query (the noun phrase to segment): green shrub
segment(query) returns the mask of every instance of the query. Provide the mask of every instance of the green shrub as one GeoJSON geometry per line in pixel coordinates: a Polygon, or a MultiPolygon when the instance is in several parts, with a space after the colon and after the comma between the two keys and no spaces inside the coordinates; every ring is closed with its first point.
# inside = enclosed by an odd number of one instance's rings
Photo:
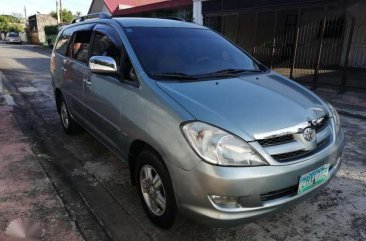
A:
{"type": "Polygon", "coordinates": [[[57,35],[58,33],[58,26],[56,25],[48,25],[44,27],[45,34],[48,36],[49,35],[57,35]]]}
{"type": "Polygon", "coordinates": [[[0,32],[6,33],[9,32],[23,32],[24,30],[24,24],[21,24],[19,19],[15,17],[8,15],[0,15],[0,32]]]}

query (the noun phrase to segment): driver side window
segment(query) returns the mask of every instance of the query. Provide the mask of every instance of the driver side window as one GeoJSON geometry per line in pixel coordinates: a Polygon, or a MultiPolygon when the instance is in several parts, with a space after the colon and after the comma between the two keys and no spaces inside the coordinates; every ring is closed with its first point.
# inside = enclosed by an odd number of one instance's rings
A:
{"type": "Polygon", "coordinates": [[[125,80],[133,81],[128,83],[136,82],[136,75],[133,68],[130,60],[126,52],[121,50],[121,48],[117,47],[115,43],[111,40],[112,39],[103,33],[95,32],[95,36],[93,46],[91,53],[91,57],[94,56],[107,56],[113,58],[116,62],[118,69],[122,75],[125,80]]]}
{"type": "Polygon", "coordinates": [[[100,33],[96,33],[91,56],[108,56],[114,59],[115,60],[118,67],[120,66],[121,56],[121,50],[111,41],[109,37],[105,35],[100,33]]]}

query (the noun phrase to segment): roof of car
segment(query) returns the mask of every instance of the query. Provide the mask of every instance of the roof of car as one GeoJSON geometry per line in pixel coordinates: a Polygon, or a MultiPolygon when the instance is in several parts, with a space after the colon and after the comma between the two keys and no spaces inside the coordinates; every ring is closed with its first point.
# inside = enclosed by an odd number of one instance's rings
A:
{"type": "Polygon", "coordinates": [[[205,29],[206,27],[196,24],[183,21],[169,19],[151,18],[126,17],[115,17],[117,18],[112,18],[117,21],[124,27],[173,27],[194,28],[198,28],[205,29]]]}
{"type": "Polygon", "coordinates": [[[193,28],[197,28],[206,29],[207,27],[199,25],[194,23],[186,22],[182,20],[171,19],[157,18],[153,18],[133,17],[114,17],[110,18],[92,18],[92,19],[74,23],[73,24],[67,25],[64,27],[69,27],[85,23],[94,23],[114,20],[116,21],[124,27],[174,27],[193,28]]]}
{"type": "Polygon", "coordinates": [[[131,17],[114,17],[110,18],[94,18],[79,22],[74,23],[60,27],[60,31],[66,29],[70,27],[81,25],[89,23],[108,22],[110,21],[119,23],[123,27],[167,27],[186,28],[207,29],[207,27],[203,26],[193,23],[177,20],[171,19],[153,18],[131,17]]]}
{"type": "Polygon", "coordinates": [[[206,27],[196,24],[183,21],[169,19],[151,18],[128,17],[114,17],[116,18],[112,18],[117,21],[124,27],[173,27],[194,28],[202,28],[200,29],[206,28],[206,27]]]}

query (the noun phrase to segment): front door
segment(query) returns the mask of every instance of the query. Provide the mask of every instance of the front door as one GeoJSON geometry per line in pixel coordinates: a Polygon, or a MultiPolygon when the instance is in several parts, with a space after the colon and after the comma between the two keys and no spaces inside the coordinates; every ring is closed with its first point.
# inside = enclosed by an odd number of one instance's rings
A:
{"type": "MultiPolygon", "coordinates": [[[[122,141],[120,112],[122,103],[123,89],[123,84],[120,80],[119,74],[112,75],[108,74],[97,74],[91,73],[88,79],[84,83],[84,96],[86,107],[86,114],[89,124],[99,137],[103,138],[109,146],[118,151],[122,141]]],[[[91,52],[91,56],[108,56],[114,58],[118,67],[120,66],[121,52],[121,46],[114,36],[109,35],[107,30],[103,27],[97,26],[94,33],[94,39],[91,52]]]]}

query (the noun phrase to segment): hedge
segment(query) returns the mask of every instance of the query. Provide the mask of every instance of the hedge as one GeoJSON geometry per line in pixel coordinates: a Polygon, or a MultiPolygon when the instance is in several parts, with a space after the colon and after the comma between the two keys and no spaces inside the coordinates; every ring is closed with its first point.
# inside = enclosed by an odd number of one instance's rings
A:
{"type": "Polygon", "coordinates": [[[57,35],[58,33],[58,26],[56,25],[48,25],[44,27],[45,34],[48,35],[57,35]]]}

